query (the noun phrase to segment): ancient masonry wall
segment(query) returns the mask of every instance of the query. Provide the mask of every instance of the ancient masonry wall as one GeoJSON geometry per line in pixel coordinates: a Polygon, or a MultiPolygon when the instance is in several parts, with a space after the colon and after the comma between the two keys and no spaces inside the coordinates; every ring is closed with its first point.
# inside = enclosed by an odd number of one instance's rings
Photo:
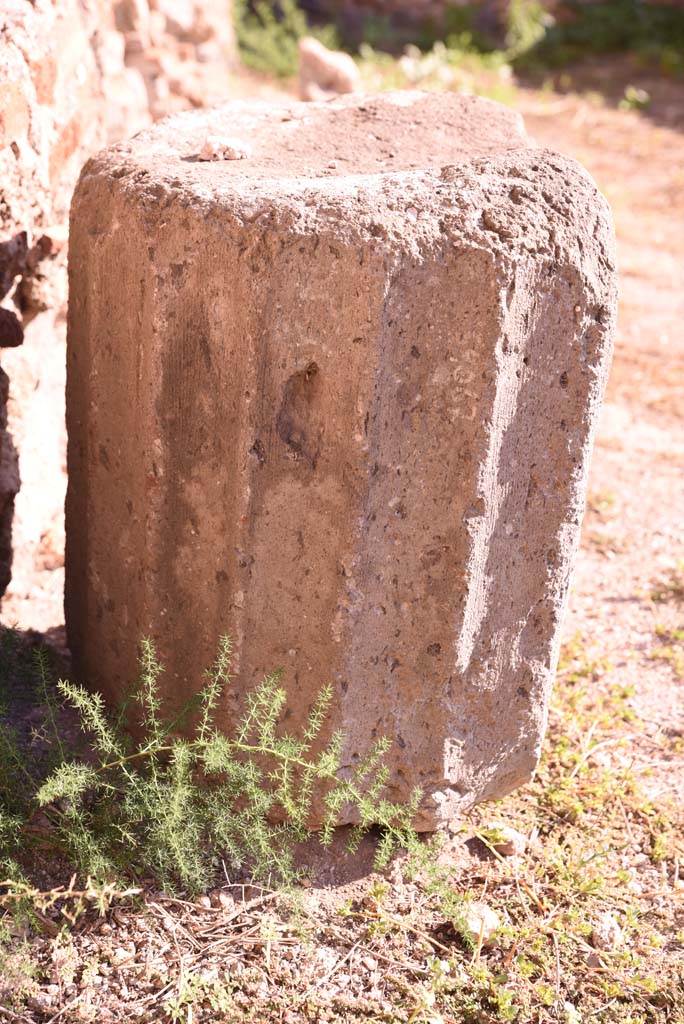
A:
{"type": "Polygon", "coordinates": [[[234,50],[230,0],[54,0],[5,0],[0,15],[0,364],[0,596],[13,576],[3,607],[3,619],[23,621],[22,606],[33,596],[31,624],[40,628],[54,624],[41,619],[41,598],[62,591],[63,511],[65,476],[64,392],[67,222],[70,200],[79,171],[88,156],[107,143],[127,136],[167,113],[225,99],[230,83],[234,50]],[[39,593],[29,593],[36,568],[45,572],[39,593]]]}

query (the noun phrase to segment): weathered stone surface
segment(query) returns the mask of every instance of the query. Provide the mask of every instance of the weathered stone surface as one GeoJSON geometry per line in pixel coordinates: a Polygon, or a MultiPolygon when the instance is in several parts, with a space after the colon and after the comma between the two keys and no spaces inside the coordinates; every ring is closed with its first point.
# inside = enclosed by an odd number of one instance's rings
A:
{"type": "Polygon", "coordinates": [[[90,160],[76,189],[71,224],[68,368],[67,628],[81,678],[113,697],[135,676],[137,640],[153,634],[167,666],[163,686],[173,704],[186,700],[223,629],[236,638],[236,676],[225,698],[221,720],[229,728],[243,695],[269,668],[284,666],[294,728],[327,680],[336,687],[332,726],[346,733],[345,762],[352,763],[383,733],[392,738],[391,792],[402,800],[417,783],[426,792],[421,825],[432,826],[479,799],[500,795],[528,778],[537,761],[582,510],[592,433],[607,374],[615,309],[613,238],[607,205],[584,170],[568,158],[531,147],[518,114],[476,98],[401,93],[277,109],[254,103],[180,115],[90,160]],[[252,155],[245,160],[207,163],[196,158],[208,134],[241,139],[252,155]]]}

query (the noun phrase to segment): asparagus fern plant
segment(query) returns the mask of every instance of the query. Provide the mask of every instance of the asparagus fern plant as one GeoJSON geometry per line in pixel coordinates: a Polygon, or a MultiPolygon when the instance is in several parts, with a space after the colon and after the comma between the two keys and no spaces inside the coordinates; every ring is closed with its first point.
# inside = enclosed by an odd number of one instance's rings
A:
{"type": "Polygon", "coordinates": [[[245,711],[231,738],[214,725],[221,694],[230,677],[231,641],[224,635],[200,693],[178,717],[165,717],[158,683],[162,670],[151,639],[141,644],[140,679],[135,695],[142,725],[140,738],[134,741],[123,726],[124,714],[110,715],[101,696],[64,679],[57,684],[58,699],[50,692],[44,655],[38,655],[38,675],[47,726],[52,732],[51,759],[40,780],[34,780],[19,739],[6,724],[0,726],[0,856],[4,856],[5,872],[16,869],[16,850],[29,839],[55,845],[85,875],[104,881],[120,877],[153,878],[164,888],[197,892],[209,886],[220,862],[250,871],[252,877],[291,880],[296,873],[292,854],[297,842],[307,837],[312,803],[319,796],[325,809],[319,837],[325,845],[332,840],[335,825],[344,807],[354,807],[353,845],[371,825],[380,825],[383,833],[377,849],[377,866],[387,863],[396,847],[416,844],[411,824],[420,796],[417,791],[408,806],[397,806],[382,797],[388,774],[383,762],[389,743],[381,739],[355,769],[344,776],[339,766],[343,737],[337,733],[319,750],[332,696],[330,686],[322,690],[299,737],[282,733],[279,724],[288,698],[275,671],[247,698],[245,711]],[[86,756],[69,756],[60,734],[60,700],[75,709],[90,743],[86,756]],[[20,797],[15,782],[18,772],[21,779],[20,797]]]}

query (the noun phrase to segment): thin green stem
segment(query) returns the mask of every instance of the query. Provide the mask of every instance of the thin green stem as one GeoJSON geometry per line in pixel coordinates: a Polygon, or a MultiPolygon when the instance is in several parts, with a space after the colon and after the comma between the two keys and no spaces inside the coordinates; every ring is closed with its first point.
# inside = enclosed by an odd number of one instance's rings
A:
{"type": "Polygon", "coordinates": [[[49,690],[49,680],[45,662],[46,656],[43,650],[39,649],[35,654],[35,662],[38,672],[40,694],[47,709],[47,720],[58,749],[59,755],[62,761],[66,760],[66,753],[58,724],[54,697],[49,690]]]}
{"type": "MultiPolygon", "coordinates": [[[[242,753],[271,756],[303,769],[315,767],[315,763],[286,755],[275,749],[263,746],[247,744],[237,741],[229,741],[230,747],[242,753]]],[[[122,766],[127,763],[147,756],[173,752],[175,745],[159,745],[161,746],[148,747],[100,766],[96,770],[101,772],[122,766]]],[[[194,750],[208,747],[210,741],[203,740],[197,740],[189,744],[190,749],[194,750]]]]}
{"type": "Polygon", "coordinates": [[[32,788],[35,786],[35,780],[23,763],[22,759],[18,756],[11,741],[5,737],[0,733],[0,742],[4,748],[6,757],[20,772],[27,780],[32,788]]]}

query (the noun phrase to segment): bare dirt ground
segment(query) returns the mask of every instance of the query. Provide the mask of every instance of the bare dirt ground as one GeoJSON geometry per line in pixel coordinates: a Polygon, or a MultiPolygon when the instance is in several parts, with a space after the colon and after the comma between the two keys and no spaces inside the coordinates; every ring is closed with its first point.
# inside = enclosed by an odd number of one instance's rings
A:
{"type": "MultiPolygon", "coordinates": [[[[542,96],[534,90],[520,90],[520,105],[530,132],[541,144],[571,154],[587,167],[612,205],[617,234],[620,274],[620,304],[614,361],[597,437],[591,472],[588,504],[565,630],[567,639],[579,634],[586,648],[611,663],[610,676],[634,688],[634,702],[657,736],[663,731],[681,736],[684,724],[684,673],[673,647],[670,658],[653,656],[666,645],[659,640],[656,630],[683,626],[682,609],[650,601],[656,583],[684,560],[684,157],[684,87],[681,82],[645,80],[652,101],[647,113],[616,109],[592,91],[606,85],[619,95],[626,69],[614,64],[612,76],[603,66],[583,68],[574,85],[589,93],[542,96]]],[[[684,760],[658,765],[653,789],[670,790],[684,800],[684,760]]]]}
{"type": "MultiPolygon", "coordinates": [[[[284,897],[227,883],[198,902],[164,899],[150,889],[140,910],[122,901],[103,921],[86,912],[65,938],[55,937],[61,905],[71,914],[79,898],[66,896],[45,910],[46,936],[26,947],[43,973],[38,984],[25,979],[20,959],[10,961],[16,1000],[0,1000],[0,1021],[88,1020],[341,1022],[365,1020],[437,1024],[469,1022],[684,1024],[684,840],[681,811],[684,800],[684,266],[684,82],[641,78],[626,61],[575,70],[554,89],[524,84],[513,93],[531,134],[543,145],[566,152],[586,165],[611,203],[616,221],[621,275],[620,313],[614,364],[596,442],[587,510],[565,629],[565,642],[544,761],[534,782],[495,807],[485,807],[454,826],[432,868],[413,874],[397,866],[384,878],[370,874],[369,850],[351,867],[334,857],[313,865],[313,881],[284,912],[284,897]],[[470,939],[459,910],[444,900],[444,882],[451,893],[495,910],[502,927],[490,944],[477,911],[470,939]],[[525,838],[526,850],[512,858],[496,853],[495,821],[515,826],[525,838]],[[617,107],[627,80],[648,88],[652,105],[642,112],[617,107]]],[[[62,625],[58,569],[37,575],[42,627],[62,625]]],[[[31,627],[30,602],[4,603],[3,621],[31,627]]]]}

